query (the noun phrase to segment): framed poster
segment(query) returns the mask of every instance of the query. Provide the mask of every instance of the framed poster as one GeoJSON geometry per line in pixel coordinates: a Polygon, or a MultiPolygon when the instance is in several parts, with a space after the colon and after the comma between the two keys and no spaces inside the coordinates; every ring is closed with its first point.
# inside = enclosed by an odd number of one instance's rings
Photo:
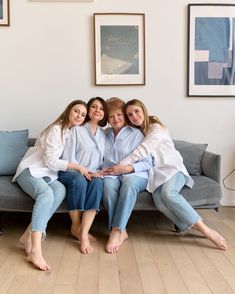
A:
{"type": "Polygon", "coordinates": [[[189,4],[188,7],[188,88],[187,92],[188,96],[209,96],[213,97],[218,96],[235,96],[235,10],[235,4],[189,4]]]}
{"type": "Polygon", "coordinates": [[[30,1],[41,2],[93,2],[96,0],[32,0],[30,1]]]}
{"type": "Polygon", "coordinates": [[[95,54],[95,85],[145,85],[145,15],[141,13],[94,13],[94,32],[95,54]]]}
{"type": "Polygon", "coordinates": [[[10,24],[10,5],[9,1],[11,0],[0,0],[0,26],[9,26],[10,24]]]}

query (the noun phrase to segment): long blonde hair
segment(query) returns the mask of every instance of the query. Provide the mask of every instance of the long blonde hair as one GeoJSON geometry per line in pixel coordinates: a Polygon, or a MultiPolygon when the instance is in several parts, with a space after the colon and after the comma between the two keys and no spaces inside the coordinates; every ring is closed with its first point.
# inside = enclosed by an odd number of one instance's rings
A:
{"type": "MultiPolygon", "coordinates": [[[[143,102],[137,99],[133,99],[129,101],[128,101],[125,106],[125,114],[127,109],[127,107],[133,105],[142,108],[144,115],[144,120],[143,125],[139,127],[143,134],[146,135],[148,132],[152,124],[158,124],[164,127],[164,125],[158,117],[149,115],[146,107],[143,103],[143,102]]],[[[127,117],[127,120],[128,124],[134,127],[136,127],[137,126],[133,125],[127,117]]]]}
{"type": "Polygon", "coordinates": [[[43,130],[42,134],[44,134],[48,132],[54,125],[60,125],[61,127],[61,135],[63,134],[64,128],[65,130],[68,126],[69,124],[69,118],[70,112],[73,107],[78,104],[85,106],[86,110],[87,109],[87,105],[84,101],[80,100],[74,100],[69,104],[59,117],[45,129],[43,130]]]}

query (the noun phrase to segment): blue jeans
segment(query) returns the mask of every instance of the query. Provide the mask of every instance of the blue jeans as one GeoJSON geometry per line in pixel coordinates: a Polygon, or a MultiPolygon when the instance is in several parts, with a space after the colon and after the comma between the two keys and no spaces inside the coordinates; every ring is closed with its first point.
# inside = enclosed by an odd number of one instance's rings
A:
{"type": "Polygon", "coordinates": [[[82,175],[78,172],[74,171],[69,171],[65,172],[61,171],[59,173],[59,180],[65,185],[67,192],[67,205],[69,211],[74,210],[86,211],[89,210],[99,210],[100,206],[101,199],[103,194],[103,178],[93,178],[92,180],[88,180],[82,175]]]}
{"type": "Polygon", "coordinates": [[[185,231],[197,222],[201,218],[198,214],[187,201],[180,193],[181,189],[182,189],[186,182],[184,174],[182,172],[178,172],[173,176],[166,182],[156,189],[153,193],[153,199],[157,208],[175,224],[181,231],[185,231]]]}
{"type": "Polygon", "coordinates": [[[66,190],[63,184],[56,180],[50,183],[49,184],[50,179],[48,177],[44,178],[36,178],[31,175],[30,171],[27,167],[17,178],[16,180],[19,185],[29,196],[35,200],[35,203],[33,207],[31,225],[31,231],[41,232],[45,237],[47,224],[49,220],[64,199],[66,195],[66,190]]]}
{"type": "Polygon", "coordinates": [[[138,194],[146,189],[147,183],[148,180],[144,178],[130,174],[130,175],[121,176],[116,178],[112,178],[106,177],[104,180],[104,188],[103,203],[108,212],[109,218],[109,229],[113,228],[117,228],[121,230],[125,230],[132,211],[135,205],[138,194]]]}

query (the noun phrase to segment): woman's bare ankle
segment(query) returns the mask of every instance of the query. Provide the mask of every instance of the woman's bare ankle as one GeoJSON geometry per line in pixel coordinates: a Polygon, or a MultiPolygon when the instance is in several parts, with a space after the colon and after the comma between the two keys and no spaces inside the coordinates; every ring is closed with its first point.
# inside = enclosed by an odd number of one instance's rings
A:
{"type": "Polygon", "coordinates": [[[31,252],[32,245],[31,234],[29,230],[27,233],[27,231],[20,237],[19,242],[23,247],[24,245],[24,248],[27,254],[29,254],[30,250],[31,252]]]}
{"type": "MultiPolygon", "coordinates": [[[[74,237],[80,241],[81,241],[81,231],[79,227],[79,229],[71,227],[71,233],[74,237]]],[[[96,237],[89,233],[88,235],[89,239],[90,242],[94,242],[96,241],[96,237]]]]}

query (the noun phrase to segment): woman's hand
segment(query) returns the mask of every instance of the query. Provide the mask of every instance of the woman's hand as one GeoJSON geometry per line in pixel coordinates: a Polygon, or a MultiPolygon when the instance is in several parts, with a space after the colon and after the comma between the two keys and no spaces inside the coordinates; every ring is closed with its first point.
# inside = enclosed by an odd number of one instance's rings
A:
{"type": "Polygon", "coordinates": [[[103,177],[104,173],[104,170],[100,170],[100,171],[93,173],[92,174],[93,179],[94,178],[103,177]]]}
{"type": "Polygon", "coordinates": [[[134,172],[134,170],[133,166],[129,165],[121,165],[119,164],[108,168],[106,168],[102,170],[104,176],[105,175],[117,175],[126,174],[134,172]]]}
{"type": "Polygon", "coordinates": [[[79,172],[79,173],[85,177],[87,178],[85,179],[91,180],[92,178],[92,173],[85,168],[84,166],[74,163],[69,163],[67,168],[69,169],[67,170],[75,170],[79,172]]]}
{"type": "Polygon", "coordinates": [[[76,170],[85,177],[89,180],[93,179],[92,178],[92,173],[87,170],[84,166],[80,165],[77,164],[77,166],[76,170]]]}

